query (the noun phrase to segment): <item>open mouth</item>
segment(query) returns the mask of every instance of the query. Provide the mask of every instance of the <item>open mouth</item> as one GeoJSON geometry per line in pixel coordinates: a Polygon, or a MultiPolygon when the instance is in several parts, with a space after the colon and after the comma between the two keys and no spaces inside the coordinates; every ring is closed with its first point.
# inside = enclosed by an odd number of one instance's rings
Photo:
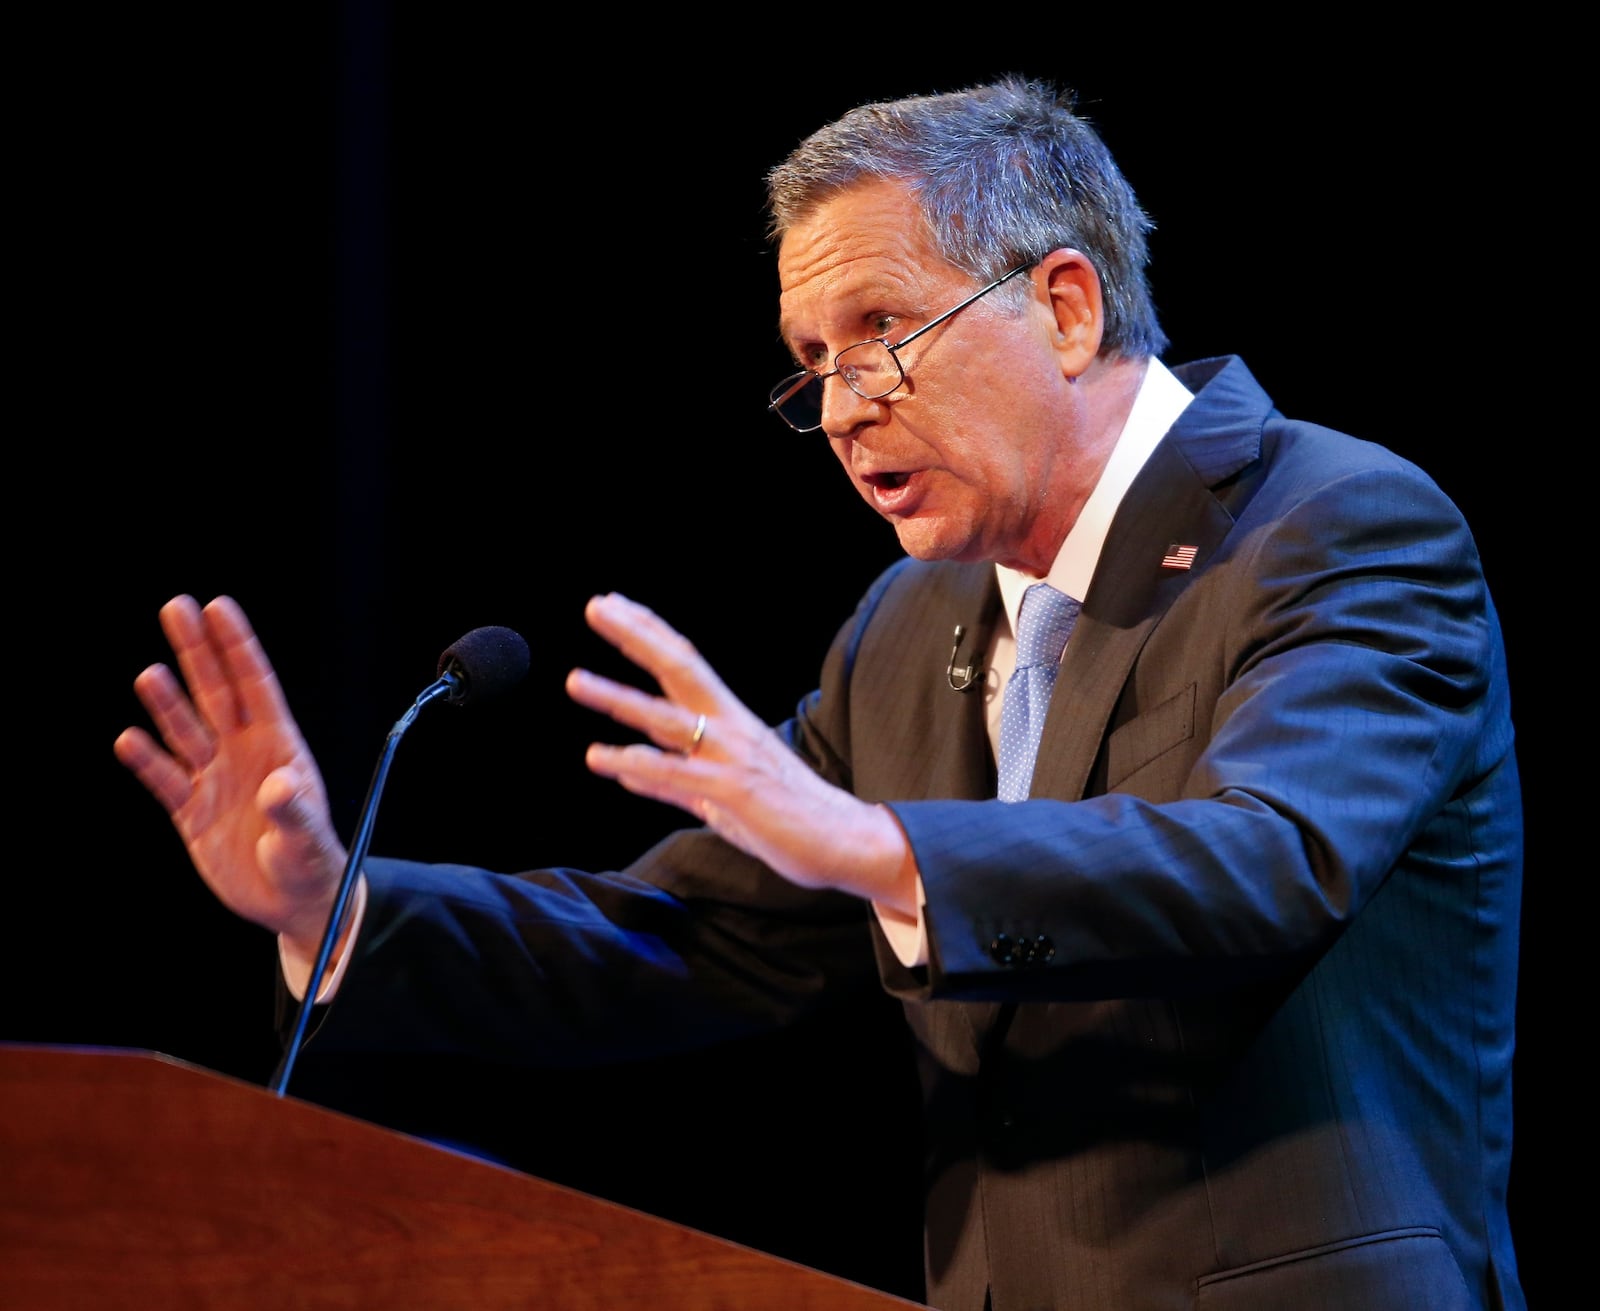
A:
{"type": "Polygon", "coordinates": [[[910,479],[910,474],[906,472],[884,472],[865,475],[865,481],[875,489],[894,490],[904,485],[910,479]]]}

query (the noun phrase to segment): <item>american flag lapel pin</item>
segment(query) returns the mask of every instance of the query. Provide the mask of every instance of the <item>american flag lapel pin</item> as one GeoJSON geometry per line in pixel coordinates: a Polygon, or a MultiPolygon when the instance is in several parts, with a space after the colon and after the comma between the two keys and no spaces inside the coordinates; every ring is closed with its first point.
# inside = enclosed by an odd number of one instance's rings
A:
{"type": "Polygon", "coordinates": [[[1161,568],[1187,570],[1191,568],[1197,553],[1197,547],[1193,545],[1170,544],[1161,561],[1161,568]]]}

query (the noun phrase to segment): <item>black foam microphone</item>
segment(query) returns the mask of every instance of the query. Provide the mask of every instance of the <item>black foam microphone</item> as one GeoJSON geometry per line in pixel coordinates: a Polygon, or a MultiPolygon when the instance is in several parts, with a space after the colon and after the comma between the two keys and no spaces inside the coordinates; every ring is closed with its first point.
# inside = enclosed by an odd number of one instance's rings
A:
{"type": "Polygon", "coordinates": [[[450,702],[460,704],[484,699],[504,691],[520,682],[530,668],[530,653],[528,645],[521,635],[508,628],[491,626],[472,630],[443,652],[439,658],[437,674],[453,684],[446,695],[450,702]]]}
{"type": "Polygon", "coordinates": [[[463,706],[502,693],[521,681],[530,667],[530,652],[525,639],[509,628],[490,626],[470,631],[442,653],[437,666],[438,678],[421,692],[407,712],[391,727],[363,805],[340,883],[296,1019],[295,1027],[269,1088],[282,1097],[304,1039],[318,987],[337,940],[359,872],[370,845],[378,804],[398,742],[425,705],[441,698],[463,706]]]}

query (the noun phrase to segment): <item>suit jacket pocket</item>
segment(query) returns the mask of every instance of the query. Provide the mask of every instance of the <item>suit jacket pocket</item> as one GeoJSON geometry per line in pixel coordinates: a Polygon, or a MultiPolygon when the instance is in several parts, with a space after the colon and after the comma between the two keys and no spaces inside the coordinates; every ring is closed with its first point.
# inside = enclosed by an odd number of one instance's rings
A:
{"type": "Polygon", "coordinates": [[[1336,1307],[1343,1311],[1472,1311],[1474,1304],[1458,1264],[1437,1229],[1421,1226],[1380,1232],[1293,1253],[1202,1278],[1196,1285],[1195,1311],[1274,1311],[1302,1307],[1336,1307]]]}
{"type": "MultiPolygon", "coordinates": [[[[1115,730],[1107,740],[1107,789],[1117,789],[1138,771],[1171,749],[1193,739],[1197,688],[1192,682],[1177,693],[1115,730]]],[[[1181,782],[1181,774],[1156,791],[1169,791],[1181,782]]],[[[1181,762],[1182,770],[1187,771],[1187,758],[1181,762]]]]}

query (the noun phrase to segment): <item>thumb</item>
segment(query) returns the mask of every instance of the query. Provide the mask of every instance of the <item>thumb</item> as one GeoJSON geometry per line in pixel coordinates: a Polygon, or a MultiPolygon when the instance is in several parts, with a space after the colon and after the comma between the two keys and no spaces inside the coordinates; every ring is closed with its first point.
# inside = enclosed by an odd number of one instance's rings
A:
{"type": "Polygon", "coordinates": [[[320,777],[295,764],[274,769],[262,782],[256,799],[265,824],[257,853],[262,864],[287,891],[303,885],[325,890],[342,872],[346,854],[335,832],[320,777]]]}

